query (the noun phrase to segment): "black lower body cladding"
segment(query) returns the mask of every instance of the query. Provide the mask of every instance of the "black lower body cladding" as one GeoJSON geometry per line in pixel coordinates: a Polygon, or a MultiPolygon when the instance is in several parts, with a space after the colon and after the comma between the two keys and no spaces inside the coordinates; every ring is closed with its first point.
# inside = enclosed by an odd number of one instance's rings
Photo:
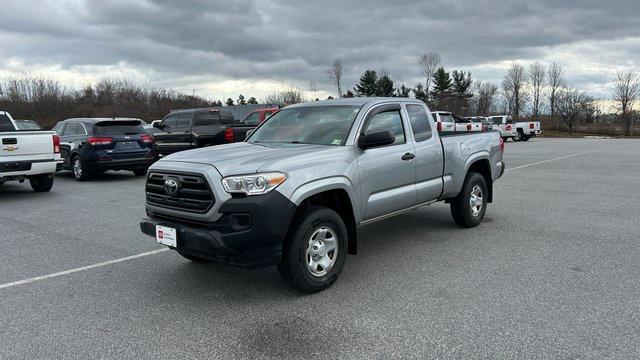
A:
{"type": "Polygon", "coordinates": [[[191,222],[187,219],[181,219],[148,212],[149,217],[140,222],[141,231],[150,236],[155,237],[155,228],[157,224],[177,229],[177,246],[181,253],[209,260],[217,261],[246,268],[258,268],[274,265],[279,262],[282,251],[282,246],[287,234],[291,220],[296,210],[296,205],[276,190],[267,194],[237,198],[232,198],[224,202],[218,211],[223,214],[217,221],[210,223],[191,222]]]}

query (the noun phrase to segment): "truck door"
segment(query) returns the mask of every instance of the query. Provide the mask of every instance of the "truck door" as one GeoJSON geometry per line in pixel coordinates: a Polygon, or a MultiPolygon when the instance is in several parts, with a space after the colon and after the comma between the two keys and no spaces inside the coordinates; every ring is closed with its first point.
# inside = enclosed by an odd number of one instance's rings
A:
{"type": "Polygon", "coordinates": [[[413,135],[415,152],[417,204],[421,204],[438,199],[443,189],[443,150],[439,138],[434,136],[432,126],[433,122],[430,118],[426,109],[423,105],[415,104],[407,104],[406,109],[413,135]]]}
{"type": "Polygon", "coordinates": [[[395,142],[389,145],[363,150],[358,159],[358,163],[361,176],[361,191],[364,211],[363,220],[369,220],[411,207],[416,204],[416,194],[415,179],[416,171],[413,159],[415,150],[413,144],[407,140],[406,123],[402,117],[400,104],[389,104],[376,107],[368,114],[360,133],[362,135],[372,131],[389,130],[395,135],[395,142]]]}

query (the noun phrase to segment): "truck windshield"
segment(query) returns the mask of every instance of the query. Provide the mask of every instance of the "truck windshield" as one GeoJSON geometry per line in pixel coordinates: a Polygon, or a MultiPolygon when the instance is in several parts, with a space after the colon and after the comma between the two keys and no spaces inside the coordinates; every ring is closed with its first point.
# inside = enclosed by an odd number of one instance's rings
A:
{"type": "Polygon", "coordinates": [[[252,143],[296,143],[343,146],[361,106],[341,105],[335,106],[319,106],[297,107],[281,110],[272,116],[252,134],[248,141],[252,143]]]}

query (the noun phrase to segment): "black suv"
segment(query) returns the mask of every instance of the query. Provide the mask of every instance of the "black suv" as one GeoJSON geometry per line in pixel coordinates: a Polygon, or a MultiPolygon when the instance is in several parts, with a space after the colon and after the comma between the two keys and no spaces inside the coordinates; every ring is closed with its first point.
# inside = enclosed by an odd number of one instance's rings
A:
{"type": "Polygon", "coordinates": [[[216,108],[200,108],[198,109],[185,109],[172,111],[159,123],[154,123],[154,127],[161,130],[154,133],[156,152],[160,155],[166,155],[184,150],[245,140],[248,131],[254,129],[256,125],[241,124],[235,120],[230,112],[224,109],[216,108]]]}
{"type": "Polygon", "coordinates": [[[74,178],[78,180],[86,180],[93,176],[98,175],[108,170],[131,170],[138,176],[145,175],[148,167],[155,161],[154,142],[153,136],[144,129],[142,120],[126,118],[72,118],[60,122],[52,129],[61,136],[61,155],[64,161],[58,170],[72,170],[74,178]]]}

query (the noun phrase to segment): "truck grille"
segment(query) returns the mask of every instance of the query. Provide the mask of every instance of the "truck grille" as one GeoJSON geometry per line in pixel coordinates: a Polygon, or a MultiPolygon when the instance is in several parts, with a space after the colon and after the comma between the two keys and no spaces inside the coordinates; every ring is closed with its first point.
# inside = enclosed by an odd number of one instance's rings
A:
{"type": "Polygon", "coordinates": [[[198,174],[154,172],[150,172],[147,179],[146,188],[146,200],[148,204],[164,208],[193,213],[205,213],[210,210],[214,203],[215,199],[212,192],[203,176],[198,174]],[[174,179],[178,184],[178,190],[173,195],[165,189],[165,180],[174,179]]]}

